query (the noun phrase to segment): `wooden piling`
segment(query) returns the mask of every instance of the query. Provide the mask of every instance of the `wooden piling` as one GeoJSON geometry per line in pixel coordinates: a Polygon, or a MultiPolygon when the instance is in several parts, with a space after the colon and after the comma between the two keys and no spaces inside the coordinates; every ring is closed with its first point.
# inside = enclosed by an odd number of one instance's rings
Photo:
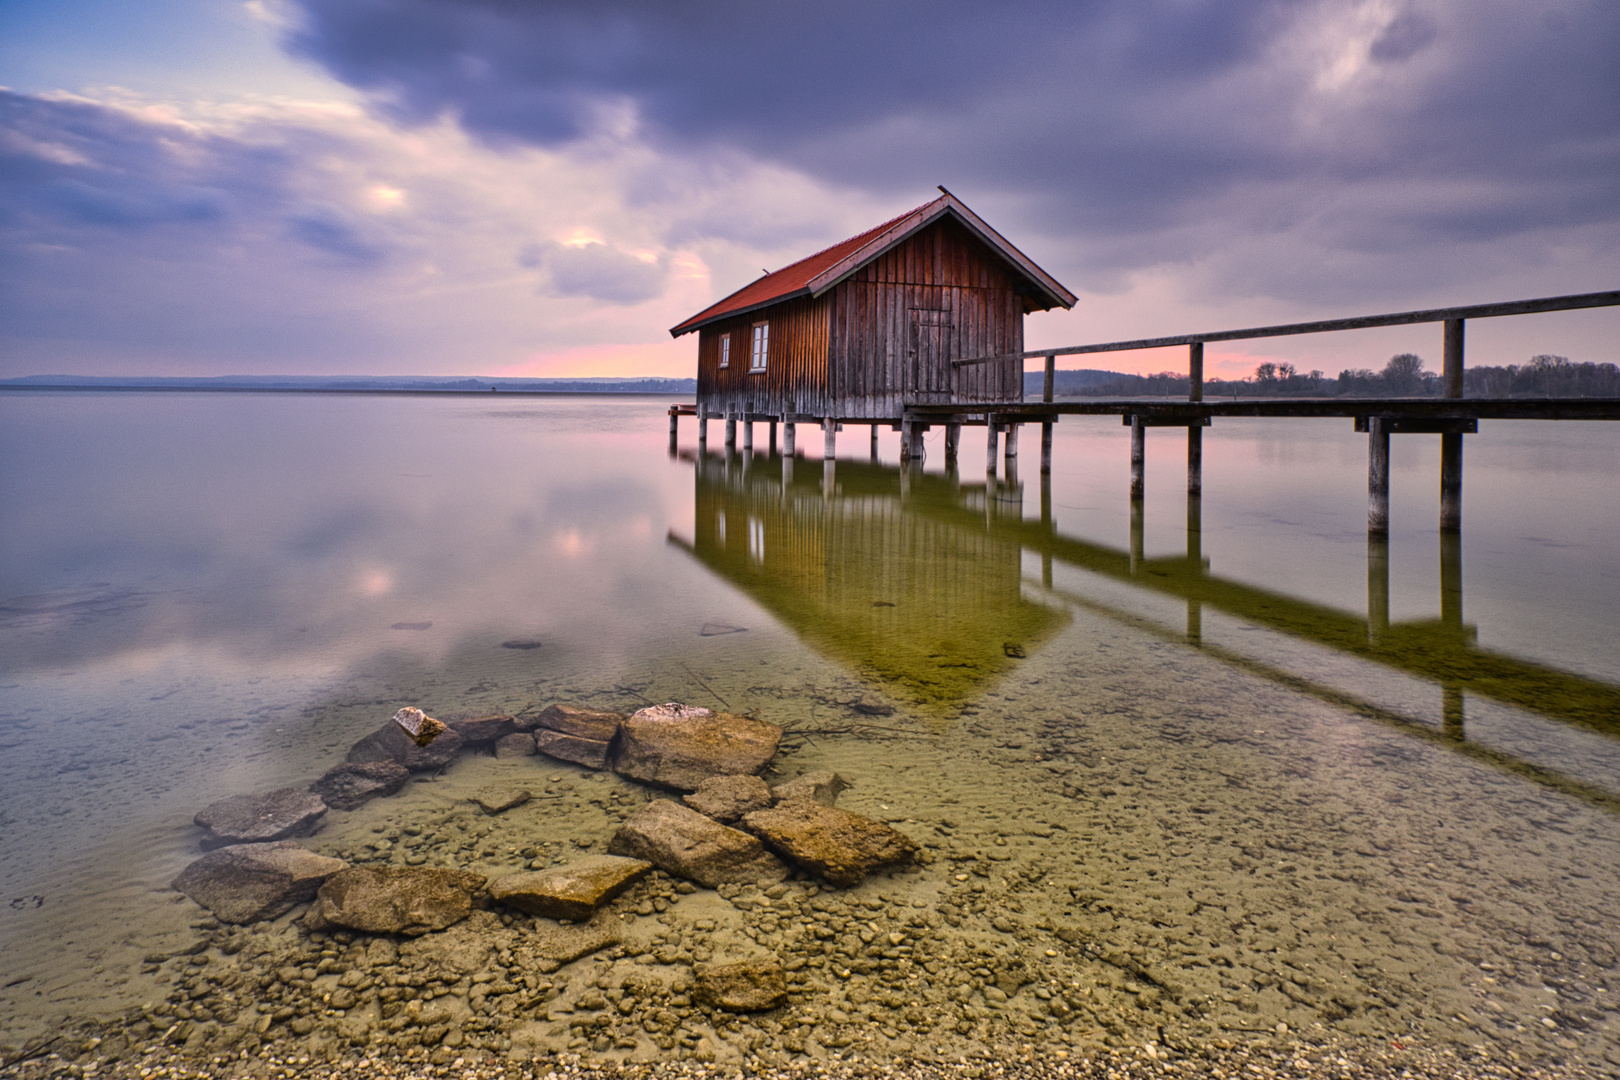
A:
{"type": "Polygon", "coordinates": [[[724,446],[728,452],[736,448],[736,434],[737,422],[735,414],[727,413],[725,418],[724,439],[724,446]]]}
{"type": "Polygon", "coordinates": [[[796,454],[796,424],[790,420],[785,420],[783,427],[783,453],[790,458],[796,454]]]}
{"type": "Polygon", "coordinates": [[[1369,415],[1367,422],[1369,449],[1368,491],[1369,495],[1368,518],[1368,532],[1370,536],[1387,537],[1389,526],[1389,476],[1390,424],[1387,418],[1369,415]]]}
{"type": "Polygon", "coordinates": [[[777,421],[773,419],[769,423],[769,446],[768,451],[770,455],[776,455],[778,447],[777,440],[777,421]]]}
{"type": "Polygon", "coordinates": [[[962,426],[960,422],[952,421],[946,424],[945,451],[945,456],[947,463],[954,463],[958,457],[962,426]]]}
{"type": "Polygon", "coordinates": [[[1055,354],[1047,354],[1044,359],[1043,395],[1042,400],[1047,403],[1054,401],[1055,381],[1055,354]]]}
{"type": "Polygon", "coordinates": [[[1187,491],[1190,498],[1201,496],[1202,446],[1202,427],[1196,424],[1187,427],[1187,491]]]}
{"type": "Polygon", "coordinates": [[[1009,465],[1016,462],[1018,454],[1018,436],[1021,425],[1013,422],[1007,426],[1004,448],[1004,456],[1009,465]]]}
{"type": "Polygon", "coordinates": [[[1189,343],[1189,401],[1197,402],[1203,400],[1203,362],[1204,344],[1201,340],[1189,343]]]}
{"type": "Polygon", "coordinates": [[[707,441],[708,414],[706,410],[700,407],[698,410],[697,421],[698,445],[700,455],[706,451],[707,441]]]}
{"type": "MultiPolygon", "coordinates": [[[[1040,521],[1044,532],[1049,536],[1055,535],[1050,472],[1047,470],[1042,473],[1040,481],[1040,521]]],[[[1042,567],[1042,586],[1050,590],[1053,586],[1053,559],[1050,546],[1043,545],[1041,553],[1042,567]]]]}
{"type": "MultiPolygon", "coordinates": [[[[1201,577],[1203,572],[1203,561],[1201,543],[1201,495],[1190,490],[1187,497],[1186,520],[1186,557],[1193,574],[1201,577]]],[[[1201,600],[1189,595],[1186,608],[1186,640],[1193,645],[1201,645],[1201,600]]],[[[1190,433],[1200,429],[1189,428],[1190,433]]]]}
{"type": "MultiPolygon", "coordinates": [[[[874,423],[870,425],[870,457],[873,462],[879,461],[879,445],[878,424],[874,423]]],[[[905,452],[902,448],[902,457],[905,452]]]]}
{"type": "Polygon", "coordinates": [[[993,478],[997,471],[997,462],[998,426],[994,414],[987,414],[986,419],[987,440],[986,467],[987,476],[993,478]]]}
{"type": "Polygon", "coordinates": [[[1455,534],[1460,532],[1461,520],[1463,434],[1454,432],[1441,433],[1440,521],[1439,527],[1442,534],[1455,534]]]}
{"type": "Polygon", "coordinates": [[[1041,452],[1041,473],[1050,475],[1052,460],[1053,431],[1054,425],[1050,420],[1041,424],[1042,433],[1041,452]]]}
{"type": "MultiPolygon", "coordinates": [[[[913,445],[912,436],[914,425],[910,420],[901,420],[900,455],[902,463],[909,462],[912,454],[913,445]]],[[[872,448],[873,460],[877,459],[877,427],[873,424],[872,431],[872,448]]]]}
{"type": "MultiPolygon", "coordinates": [[[[1443,532],[1440,538],[1440,619],[1442,632],[1451,646],[1466,646],[1467,633],[1463,619],[1463,596],[1460,534],[1453,532],[1443,532]]],[[[1449,681],[1443,683],[1442,730],[1447,737],[1460,741],[1465,738],[1465,703],[1461,683],[1449,681]]]]}
{"type": "Polygon", "coordinates": [[[1458,318],[1444,320],[1443,348],[1442,396],[1446,398],[1463,398],[1464,376],[1464,353],[1465,319],[1458,318]]]}
{"type": "Polygon", "coordinates": [[[742,427],[743,447],[744,451],[751,452],[753,448],[753,421],[745,415],[742,421],[742,427]]]}
{"type": "Polygon", "coordinates": [[[829,417],[822,421],[824,436],[824,450],[823,454],[824,460],[830,461],[836,459],[836,434],[838,426],[835,420],[829,417]]]}
{"type": "Polygon", "coordinates": [[[1145,417],[1134,413],[1131,417],[1131,475],[1130,496],[1133,501],[1141,500],[1145,493],[1145,417]]]}

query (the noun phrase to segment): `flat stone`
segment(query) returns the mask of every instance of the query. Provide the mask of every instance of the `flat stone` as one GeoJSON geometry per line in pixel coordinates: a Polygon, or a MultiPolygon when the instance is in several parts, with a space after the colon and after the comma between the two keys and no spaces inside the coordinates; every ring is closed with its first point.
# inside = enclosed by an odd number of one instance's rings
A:
{"type": "Polygon", "coordinates": [[[483,888],[487,879],[480,875],[456,869],[420,867],[360,867],[347,869],[333,875],[319,889],[314,911],[328,923],[371,933],[400,933],[414,936],[445,928],[468,916],[472,909],[472,893],[483,888]]]}
{"type": "Polygon", "coordinates": [[[537,728],[533,733],[536,751],[549,757],[582,765],[595,770],[607,769],[611,743],[586,739],[560,732],[537,728]]]}
{"type": "Polygon", "coordinates": [[[208,831],[201,844],[206,849],[232,844],[271,842],[312,833],[319,820],[327,811],[327,805],[318,795],[296,788],[284,788],[264,794],[233,796],[213,803],[195,815],[194,822],[208,831]]]}
{"type": "Polygon", "coordinates": [[[819,771],[805,774],[772,788],[773,797],[777,803],[800,799],[804,799],[828,806],[835,806],[840,794],[852,785],[834,771],[819,771]]]}
{"type": "Polygon", "coordinates": [[[318,780],[311,784],[309,790],[318,795],[331,809],[352,810],[377,797],[392,795],[399,791],[408,780],[411,773],[405,767],[391,760],[355,764],[342,763],[329,770],[318,780]]]}
{"type": "Polygon", "coordinates": [[[622,825],[608,846],[611,854],[644,860],[666,872],[711,888],[724,883],[776,883],[786,876],[787,868],[767,851],[756,837],[720,824],[691,809],[665,798],[647,803],[622,825]]]}
{"type": "Polygon", "coordinates": [[[469,798],[488,814],[496,815],[524,804],[531,800],[533,794],[527,789],[519,786],[507,784],[491,784],[478,789],[469,798]]]}
{"type": "Polygon", "coordinates": [[[489,887],[490,895],[499,902],[533,914],[555,919],[588,920],[600,904],[619,895],[652,869],[652,864],[645,860],[608,855],[584,857],[566,865],[543,870],[515,874],[494,880],[489,887]]]}
{"type": "Polygon", "coordinates": [[[611,760],[613,770],[629,779],[686,792],[695,791],[705,779],[715,776],[759,773],[774,758],[782,735],[780,726],[722,712],[671,703],[639,710],[620,725],[611,760]]]}
{"type": "Polygon", "coordinates": [[[776,1008],[785,1003],[787,996],[786,971],[778,960],[771,958],[746,960],[728,963],[697,965],[694,972],[699,997],[713,1007],[738,1012],[755,1012],[776,1008]]]}
{"type": "Polygon", "coordinates": [[[547,963],[541,966],[541,971],[547,973],[590,954],[621,943],[623,935],[619,920],[602,917],[585,924],[563,926],[552,923],[541,923],[532,928],[523,938],[523,945],[547,963]]]}
{"type": "Polygon", "coordinates": [[[222,846],[192,862],[173,880],[172,886],[206,909],[223,923],[244,924],[269,920],[314,897],[322,882],[348,866],[347,862],[308,851],[293,841],[222,846]]]}
{"type": "Polygon", "coordinates": [[[721,823],[732,823],[747,813],[771,806],[774,802],[771,790],[762,779],[753,775],[711,777],[703,781],[695,793],[682,798],[685,805],[721,823]]]}
{"type": "Polygon", "coordinates": [[[744,828],[762,838],[769,847],[802,868],[818,875],[832,884],[845,887],[857,885],[875,868],[912,861],[918,848],[908,837],[882,822],[845,810],[803,798],[781,802],[773,809],[753,812],[741,819],[744,828]]]}
{"type": "Polygon", "coordinates": [[[518,727],[540,728],[598,742],[612,742],[614,734],[624,721],[624,714],[597,709],[582,709],[574,705],[552,705],[533,717],[519,720],[518,727]]]}
{"type": "Polygon", "coordinates": [[[445,722],[451,731],[455,732],[464,745],[490,744],[515,730],[512,717],[504,714],[488,714],[446,718],[445,722]]]}
{"type": "Polygon", "coordinates": [[[357,742],[346,756],[346,762],[356,764],[378,761],[393,761],[411,771],[438,770],[450,764],[459,752],[462,744],[460,737],[452,730],[445,730],[425,746],[419,746],[407,732],[393,721],[389,721],[376,731],[357,742]]]}

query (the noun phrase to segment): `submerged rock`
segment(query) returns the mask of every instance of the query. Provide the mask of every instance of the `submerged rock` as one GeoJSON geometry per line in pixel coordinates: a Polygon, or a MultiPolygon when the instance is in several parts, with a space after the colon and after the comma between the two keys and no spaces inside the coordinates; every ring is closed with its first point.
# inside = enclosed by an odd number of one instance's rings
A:
{"type": "Polygon", "coordinates": [[[527,732],[519,731],[503,736],[494,742],[494,756],[499,759],[503,759],[534,756],[536,752],[536,744],[534,736],[527,732]]]}
{"type": "Polygon", "coordinates": [[[747,1012],[770,1010],[784,1004],[787,998],[786,971],[778,960],[771,958],[746,960],[720,964],[700,964],[694,969],[699,997],[712,1006],[730,1011],[747,1012]]]}
{"type": "Polygon", "coordinates": [[[445,721],[451,731],[455,732],[464,745],[479,745],[492,743],[515,730],[512,717],[504,714],[488,714],[449,718],[445,721]]]}
{"type": "Polygon", "coordinates": [[[355,743],[345,758],[347,763],[360,764],[377,761],[392,761],[413,772],[441,769],[452,762],[461,749],[462,741],[454,731],[448,730],[437,736],[427,746],[419,746],[406,731],[391,720],[377,730],[355,743]]]}
{"type": "Polygon", "coordinates": [[[564,866],[538,871],[520,873],[497,879],[488,886],[491,896],[500,902],[530,913],[556,919],[583,921],[589,919],[600,904],[619,895],[653,868],[646,860],[608,855],[586,857],[564,866]]]}
{"type": "Polygon", "coordinates": [[[470,799],[488,814],[495,815],[524,804],[531,800],[533,794],[527,789],[514,785],[493,784],[480,788],[471,795],[470,799]]]}
{"type": "Polygon", "coordinates": [[[532,723],[536,749],[540,754],[599,770],[607,768],[610,746],[624,718],[621,713],[584,709],[568,705],[554,704],[533,718],[532,723]]]}
{"type": "Polygon", "coordinates": [[[296,788],[286,788],[263,794],[233,796],[213,803],[194,816],[194,823],[209,831],[201,843],[205,849],[231,844],[270,842],[310,834],[329,807],[318,795],[296,788]]]}
{"type": "Polygon", "coordinates": [[[835,806],[840,794],[852,785],[837,773],[826,770],[804,774],[771,789],[772,796],[777,803],[804,799],[828,806],[835,806]]]}
{"type": "Polygon", "coordinates": [[[642,709],[621,724],[611,759],[613,770],[630,779],[687,792],[695,791],[707,778],[726,775],[757,774],[774,758],[783,732],[777,725],[730,714],[671,703],[642,709]]]}
{"type": "Polygon", "coordinates": [[[762,779],[753,775],[711,777],[703,781],[695,793],[684,797],[683,802],[692,809],[722,823],[732,823],[747,813],[771,806],[774,802],[771,790],[762,779]]]}
{"type": "Polygon", "coordinates": [[[319,888],[315,911],[325,922],[371,933],[399,933],[413,936],[445,928],[468,916],[472,908],[472,893],[483,888],[487,880],[481,875],[455,869],[420,867],[362,867],[346,869],[332,876],[319,888]]]}
{"type": "Polygon", "coordinates": [[[667,873],[689,879],[707,887],[728,883],[774,883],[786,877],[786,867],[767,851],[757,838],[720,824],[695,811],[665,798],[647,803],[621,826],[608,846],[612,854],[645,860],[667,873]]]}
{"type": "Polygon", "coordinates": [[[797,799],[779,803],[775,808],[747,814],[741,821],[744,828],[763,839],[767,845],[790,861],[836,885],[847,887],[859,884],[869,872],[880,867],[912,861],[917,851],[916,845],[903,834],[885,824],[859,814],[806,799],[797,799]]]}
{"type": "Polygon", "coordinates": [[[420,708],[407,706],[398,710],[392,719],[394,723],[407,733],[418,746],[424,747],[428,745],[447,730],[446,723],[426,715],[420,708]]]}
{"type": "Polygon", "coordinates": [[[171,886],[205,908],[222,922],[241,925],[276,918],[297,904],[312,899],[323,882],[349,865],[345,861],[309,852],[292,840],[269,843],[232,845],[216,849],[189,864],[173,881],[171,886]]]}
{"type": "Polygon", "coordinates": [[[396,794],[408,780],[411,773],[405,767],[391,760],[356,763],[342,763],[329,770],[318,780],[311,784],[309,790],[318,795],[331,808],[342,810],[356,809],[373,798],[396,794]]]}

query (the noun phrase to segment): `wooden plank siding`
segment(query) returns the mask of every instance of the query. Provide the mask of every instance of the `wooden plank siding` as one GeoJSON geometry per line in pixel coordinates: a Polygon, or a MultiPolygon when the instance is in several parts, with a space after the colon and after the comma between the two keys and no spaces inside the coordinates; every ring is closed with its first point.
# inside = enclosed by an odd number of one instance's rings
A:
{"type": "Polygon", "coordinates": [[[832,290],[831,337],[828,360],[830,401],[838,417],[897,419],[906,405],[1009,400],[1021,395],[1022,365],[1017,359],[953,370],[950,359],[1022,351],[1024,299],[1002,261],[958,223],[946,218],[926,228],[876,259],[832,290]]]}
{"type": "Polygon", "coordinates": [[[698,403],[712,414],[826,415],[827,356],[830,295],[817,299],[801,297],[716,323],[699,331],[698,403]],[[770,324],[766,371],[750,372],[752,326],[761,322],[770,324]],[[723,336],[731,337],[729,367],[719,368],[720,341],[723,336]]]}

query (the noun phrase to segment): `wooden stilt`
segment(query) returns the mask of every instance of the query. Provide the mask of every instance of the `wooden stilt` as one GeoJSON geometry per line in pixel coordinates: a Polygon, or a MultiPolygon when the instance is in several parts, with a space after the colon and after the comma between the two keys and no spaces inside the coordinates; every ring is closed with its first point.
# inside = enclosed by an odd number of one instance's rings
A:
{"type": "Polygon", "coordinates": [[[1187,429],[1187,490],[1190,497],[1201,495],[1202,446],[1202,426],[1190,425],[1187,429]]]}
{"type": "Polygon", "coordinates": [[[830,461],[836,459],[836,434],[838,426],[834,419],[830,418],[823,419],[822,424],[824,435],[824,460],[830,461]]]}
{"type": "Polygon", "coordinates": [[[997,471],[997,461],[998,425],[994,414],[986,415],[987,443],[986,470],[989,477],[994,478],[997,471]]]}
{"type": "Polygon", "coordinates": [[[1439,528],[1443,534],[1460,534],[1462,508],[1463,434],[1459,432],[1441,433],[1440,517],[1439,528]]]}
{"type": "Polygon", "coordinates": [[[958,457],[962,425],[958,422],[947,422],[946,428],[945,447],[945,458],[948,463],[954,463],[958,457]]]}
{"type": "Polygon", "coordinates": [[[1008,425],[1006,434],[1004,456],[1008,463],[1016,461],[1018,454],[1018,436],[1021,425],[1014,423],[1008,425]]]}
{"type": "Polygon", "coordinates": [[[769,423],[769,442],[768,453],[774,456],[777,452],[777,421],[773,419],[769,423]]]}
{"type": "Polygon", "coordinates": [[[1131,475],[1130,496],[1133,501],[1142,500],[1145,492],[1145,418],[1140,415],[1131,415],[1131,475]]]}
{"type": "Polygon", "coordinates": [[[1369,438],[1369,456],[1368,489],[1369,494],[1368,525],[1369,535],[1387,537],[1389,526],[1389,462],[1390,438],[1389,421],[1383,417],[1371,416],[1366,419],[1369,438]]]}
{"type": "Polygon", "coordinates": [[[879,426],[875,421],[870,427],[870,454],[871,460],[875,462],[879,460],[879,426]]]}
{"type": "Polygon", "coordinates": [[[751,452],[753,448],[753,420],[745,415],[742,422],[743,450],[751,452]]]}
{"type": "Polygon", "coordinates": [[[707,411],[700,408],[698,411],[697,424],[699,454],[706,453],[707,439],[708,417],[707,411]]]}
{"type": "Polygon", "coordinates": [[[727,451],[733,451],[736,446],[737,422],[735,414],[728,412],[725,417],[724,444],[727,451]]]}
{"type": "Polygon", "coordinates": [[[790,458],[796,454],[796,424],[790,420],[783,423],[783,453],[790,458]]]}
{"type": "MultiPolygon", "coordinates": [[[[900,435],[900,456],[902,463],[906,463],[910,460],[913,448],[912,433],[914,424],[910,420],[902,419],[900,435]]],[[[873,431],[873,457],[876,458],[877,429],[874,424],[873,431]]]]}
{"type": "Polygon", "coordinates": [[[1047,475],[1051,473],[1052,458],[1053,432],[1054,424],[1050,421],[1042,422],[1041,461],[1040,469],[1043,475],[1047,475]]]}

